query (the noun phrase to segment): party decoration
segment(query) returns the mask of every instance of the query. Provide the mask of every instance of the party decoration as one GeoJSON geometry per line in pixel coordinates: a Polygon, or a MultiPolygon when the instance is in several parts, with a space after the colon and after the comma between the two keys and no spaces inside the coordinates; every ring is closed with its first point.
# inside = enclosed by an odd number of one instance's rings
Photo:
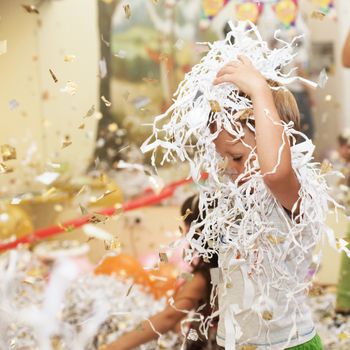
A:
{"type": "Polygon", "coordinates": [[[13,205],[5,204],[0,204],[0,240],[7,240],[12,237],[15,237],[19,238],[23,236],[32,232],[33,228],[32,222],[30,218],[26,212],[17,206],[13,205]]]}
{"type": "Polygon", "coordinates": [[[118,204],[122,203],[123,199],[123,195],[120,187],[113,181],[109,181],[109,182],[106,187],[106,191],[99,197],[95,200],[92,200],[89,204],[90,207],[111,207],[118,204]]]}
{"type": "Polygon", "coordinates": [[[257,23],[259,16],[261,13],[263,9],[263,4],[252,0],[248,0],[250,1],[245,1],[241,3],[237,3],[236,6],[236,19],[240,21],[249,21],[255,24],[257,23]]]}
{"type": "Polygon", "coordinates": [[[331,11],[332,8],[334,8],[334,0],[312,0],[312,3],[319,8],[319,9],[322,13],[327,14],[331,11]]]}
{"type": "Polygon", "coordinates": [[[116,256],[108,256],[99,264],[95,270],[96,275],[97,274],[114,275],[123,278],[132,278],[135,283],[148,287],[150,286],[150,281],[149,277],[136,258],[133,257],[124,253],[122,253],[116,256]]]}
{"type": "Polygon", "coordinates": [[[279,0],[275,5],[274,7],[276,15],[276,16],[286,29],[289,29],[294,23],[296,19],[298,11],[298,5],[297,0],[279,0]]]}
{"type": "Polygon", "coordinates": [[[200,26],[202,29],[206,29],[209,26],[210,22],[224,7],[227,4],[228,0],[202,0],[201,2],[202,6],[201,11],[200,26]]]}

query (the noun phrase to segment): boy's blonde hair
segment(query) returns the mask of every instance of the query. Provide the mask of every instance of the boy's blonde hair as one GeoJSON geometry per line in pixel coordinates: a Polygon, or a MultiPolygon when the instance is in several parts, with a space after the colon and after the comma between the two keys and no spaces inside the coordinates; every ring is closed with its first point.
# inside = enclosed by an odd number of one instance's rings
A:
{"type": "MultiPolygon", "coordinates": [[[[280,119],[286,123],[289,123],[291,120],[294,124],[294,129],[300,132],[300,113],[298,108],[297,103],[293,95],[289,90],[278,83],[272,80],[267,80],[268,85],[272,88],[271,90],[276,108],[279,115],[280,119]]],[[[243,112],[240,118],[242,121],[252,117],[254,117],[253,109],[249,108],[243,112]]]]}

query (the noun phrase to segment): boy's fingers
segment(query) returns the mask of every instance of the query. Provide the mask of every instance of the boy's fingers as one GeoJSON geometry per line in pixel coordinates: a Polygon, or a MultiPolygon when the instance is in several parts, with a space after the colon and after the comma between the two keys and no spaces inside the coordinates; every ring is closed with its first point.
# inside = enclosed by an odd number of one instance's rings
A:
{"type": "Polygon", "coordinates": [[[219,71],[216,76],[217,77],[219,77],[225,74],[233,74],[235,72],[236,68],[231,66],[226,66],[219,70],[219,71]]]}
{"type": "Polygon", "coordinates": [[[225,74],[221,76],[214,79],[213,84],[213,85],[217,85],[223,83],[234,83],[234,78],[232,74],[225,74]]]}
{"type": "Polygon", "coordinates": [[[242,54],[237,56],[239,60],[243,63],[247,64],[251,64],[251,62],[249,58],[245,55],[242,54]]]}

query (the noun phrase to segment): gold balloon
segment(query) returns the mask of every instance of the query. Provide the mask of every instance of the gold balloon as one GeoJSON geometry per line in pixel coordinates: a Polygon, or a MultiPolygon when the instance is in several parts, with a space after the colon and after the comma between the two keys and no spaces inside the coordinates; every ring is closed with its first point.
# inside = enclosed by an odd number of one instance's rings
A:
{"type": "Polygon", "coordinates": [[[14,235],[18,238],[27,234],[33,232],[33,226],[32,221],[26,212],[22,209],[17,206],[13,205],[5,204],[0,204],[0,240],[4,240],[9,238],[14,235]]]}
{"type": "Polygon", "coordinates": [[[106,186],[105,191],[100,197],[95,200],[90,202],[89,206],[94,207],[112,207],[117,204],[119,204],[123,202],[123,197],[122,192],[120,188],[114,181],[110,181],[106,186]]]}

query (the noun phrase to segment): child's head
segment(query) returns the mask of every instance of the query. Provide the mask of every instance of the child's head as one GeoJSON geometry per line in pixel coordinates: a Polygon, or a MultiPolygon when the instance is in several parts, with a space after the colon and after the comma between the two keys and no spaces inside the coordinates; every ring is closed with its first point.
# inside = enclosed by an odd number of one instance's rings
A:
{"type": "MultiPolygon", "coordinates": [[[[217,151],[222,157],[227,159],[226,170],[233,179],[244,172],[247,160],[251,162],[256,158],[253,157],[249,158],[256,145],[255,135],[253,131],[248,127],[248,123],[254,126],[254,122],[253,109],[248,109],[236,113],[240,113],[240,120],[242,124],[244,132],[244,137],[241,139],[235,139],[230,133],[223,129],[214,141],[217,151]]],[[[296,101],[291,92],[287,89],[281,87],[277,89],[272,89],[273,98],[279,116],[283,122],[288,123],[292,121],[294,124],[294,129],[300,131],[300,116],[296,101]]],[[[279,87],[279,84],[273,81],[268,80],[269,85],[272,87],[279,87]]],[[[215,129],[215,125],[212,127],[215,129]]]]}

